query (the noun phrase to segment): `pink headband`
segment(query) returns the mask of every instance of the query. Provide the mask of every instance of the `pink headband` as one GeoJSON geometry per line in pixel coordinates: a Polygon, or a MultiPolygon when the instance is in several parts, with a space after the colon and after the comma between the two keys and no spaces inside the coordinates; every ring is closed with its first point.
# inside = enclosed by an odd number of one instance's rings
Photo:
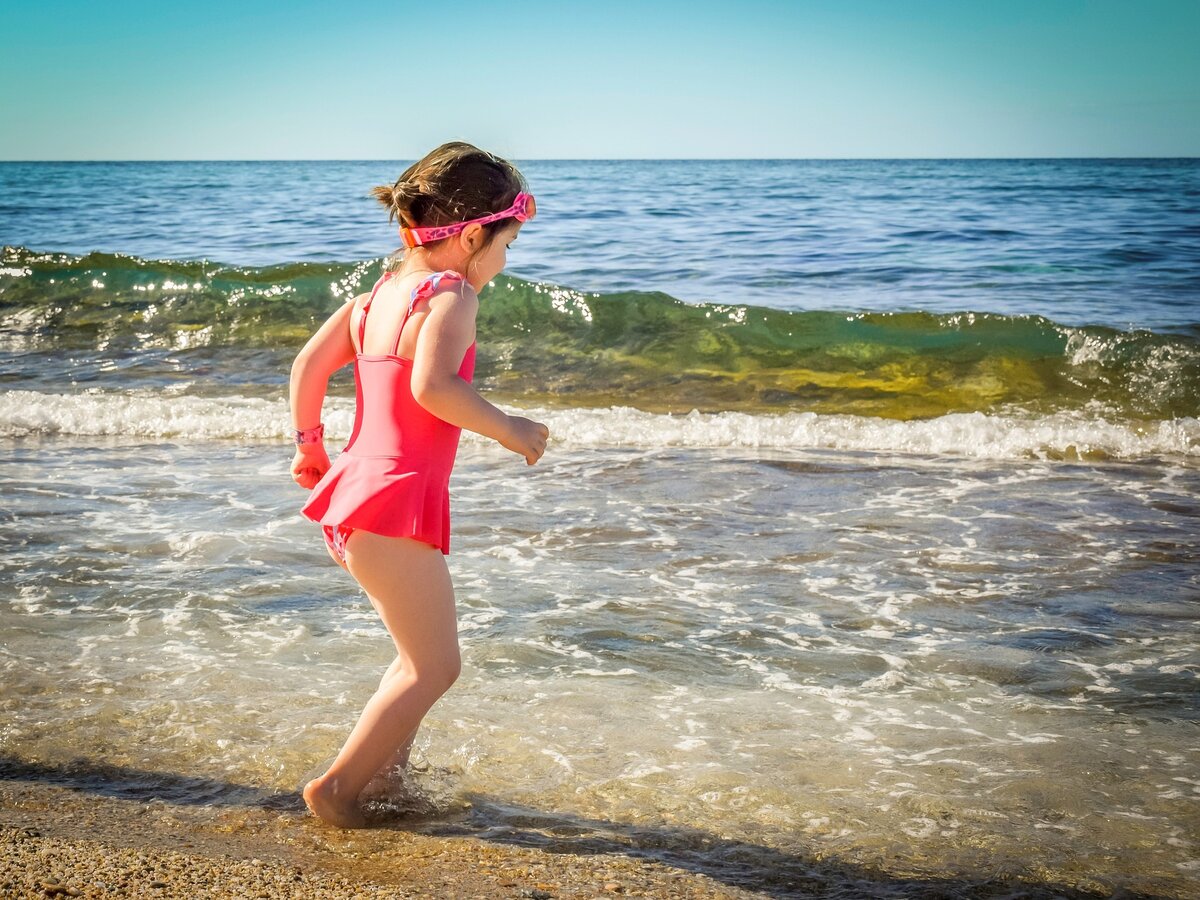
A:
{"type": "Polygon", "coordinates": [[[440,226],[411,228],[402,226],[400,230],[400,237],[407,248],[413,248],[460,233],[468,226],[476,223],[485,224],[509,217],[515,217],[520,223],[535,217],[536,209],[534,198],[530,193],[518,192],[512,205],[506,210],[466,221],[440,226]]]}

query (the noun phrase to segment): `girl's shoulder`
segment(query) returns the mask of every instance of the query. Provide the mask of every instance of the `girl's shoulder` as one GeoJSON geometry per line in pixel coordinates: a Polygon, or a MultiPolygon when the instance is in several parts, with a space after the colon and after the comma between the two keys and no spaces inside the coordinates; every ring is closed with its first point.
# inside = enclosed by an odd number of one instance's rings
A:
{"type": "Polygon", "coordinates": [[[477,299],[477,295],[473,287],[462,274],[452,269],[447,269],[428,276],[413,288],[412,298],[414,302],[444,293],[449,293],[468,298],[477,299]]]}
{"type": "Polygon", "coordinates": [[[426,278],[413,289],[411,306],[414,310],[419,309],[423,300],[428,309],[432,310],[436,306],[448,306],[447,311],[454,310],[456,314],[473,315],[477,312],[479,304],[478,296],[472,285],[460,274],[452,270],[444,270],[426,278]]]}

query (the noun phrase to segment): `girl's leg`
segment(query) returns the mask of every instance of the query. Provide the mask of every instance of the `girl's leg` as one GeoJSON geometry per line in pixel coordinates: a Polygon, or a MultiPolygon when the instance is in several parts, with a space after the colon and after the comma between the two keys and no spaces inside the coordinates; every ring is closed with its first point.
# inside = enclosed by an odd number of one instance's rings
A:
{"type": "Polygon", "coordinates": [[[360,827],[366,823],[356,806],[359,793],[409,736],[413,734],[425,714],[456,680],[461,670],[453,590],[443,554],[438,548],[405,538],[391,538],[359,530],[346,543],[347,568],[373,600],[397,649],[401,670],[386,678],[368,703],[330,770],[304,787],[306,805],[317,815],[341,827],[360,827]]]}
{"type": "MultiPolygon", "coordinates": [[[[411,753],[412,746],[415,741],[416,734],[419,728],[418,724],[382,769],[381,772],[388,773],[396,768],[403,769],[407,766],[411,753]]],[[[402,658],[398,655],[389,667],[381,679],[378,690],[382,690],[389,679],[403,671],[402,658]]]]}

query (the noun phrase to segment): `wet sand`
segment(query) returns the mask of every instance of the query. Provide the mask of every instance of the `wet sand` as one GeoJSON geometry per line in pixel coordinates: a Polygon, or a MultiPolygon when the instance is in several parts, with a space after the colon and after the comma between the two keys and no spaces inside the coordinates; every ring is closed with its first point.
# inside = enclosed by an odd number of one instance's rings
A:
{"type": "Polygon", "coordinates": [[[452,824],[394,820],[353,831],[329,827],[304,810],[299,795],[277,794],[278,802],[244,807],[192,806],[104,795],[104,789],[83,789],[15,777],[11,766],[0,766],[0,898],[65,897],[241,898],[362,898],[385,897],[492,898],[601,898],[629,896],[707,900],[838,897],[1007,898],[1094,898],[1120,896],[1129,900],[1185,896],[1177,892],[1118,887],[1081,873],[1066,884],[1048,872],[1031,870],[1028,877],[961,877],[894,866],[866,869],[830,858],[782,858],[773,873],[749,872],[736,864],[736,841],[722,864],[692,860],[679,867],[640,857],[670,848],[669,828],[650,836],[644,846],[626,848],[542,832],[533,821],[528,834],[544,837],[541,847],[517,846],[512,839],[421,833],[421,828],[453,828],[452,824]]]}
{"type": "Polygon", "coordinates": [[[186,808],[158,801],[122,800],[34,782],[4,781],[0,783],[0,897],[287,897],[310,898],[400,897],[496,898],[501,897],[581,898],[627,896],[686,898],[756,898],[768,895],[723,885],[701,874],[609,853],[583,855],[501,845],[469,837],[427,836],[396,826],[350,831],[329,827],[303,811],[238,810],[205,818],[186,808]]]}

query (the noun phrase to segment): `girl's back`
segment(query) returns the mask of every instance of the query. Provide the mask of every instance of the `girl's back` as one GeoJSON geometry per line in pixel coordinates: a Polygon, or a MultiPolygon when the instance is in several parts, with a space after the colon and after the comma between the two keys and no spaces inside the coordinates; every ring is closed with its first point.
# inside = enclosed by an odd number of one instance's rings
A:
{"type": "MultiPolygon", "coordinates": [[[[302,508],[302,514],[322,524],[331,549],[341,557],[350,534],[359,528],[386,536],[412,537],[449,552],[450,520],[448,486],[462,429],[434,415],[417,401],[412,388],[414,358],[403,355],[406,344],[414,354],[417,335],[409,333],[420,308],[428,309],[428,298],[455,287],[463,278],[456,272],[448,270],[424,276],[412,289],[407,303],[397,303],[394,292],[379,302],[381,291],[392,280],[393,272],[380,277],[368,299],[350,316],[354,347],[377,352],[355,354],[356,416],[349,441],[302,508]],[[382,320],[399,320],[391,334],[374,319],[378,310],[387,313],[382,320]]],[[[468,383],[474,374],[475,346],[472,342],[462,360],[457,375],[468,383]]]]}
{"type": "MultiPolygon", "coordinates": [[[[449,270],[438,273],[418,273],[418,277],[397,277],[387,272],[377,283],[369,298],[351,315],[351,328],[358,353],[355,360],[356,416],[353,432],[345,450],[356,456],[385,456],[418,460],[444,469],[448,479],[461,429],[438,418],[421,406],[413,396],[412,377],[419,330],[428,316],[428,299],[436,293],[455,289],[463,281],[459,274],[449,270]],[[394,281],[400,287],[412,284],[404,303],[391,287],[394,281]]],[[[475,346],[472,342],[459,365],[458,376],[469,383],[474,371],[475,346]]]]}
{"type": "Polygon", "coordinates": [[[376,284],[373,292],[357,303],[351,315],[349,325],[352,341],[359,355],[379,356],[392,353],[411,360],[415,357],[418,336],[430,311],[429,303],[418,301],[413,306],[413,299],[421,285],[437,274],[443,274],[442,290],[463,290],[461,274],[447,269],[445,274],[422,271],[404,273],[386,272],[376,284]],[[413,308],[406,323],[405,316],[411,304],[413,308]],[[364,334],[362,324],[365,318],[367,322],[364,334]],[[369,315],[364,316],[364,307],[369,315]]]}

